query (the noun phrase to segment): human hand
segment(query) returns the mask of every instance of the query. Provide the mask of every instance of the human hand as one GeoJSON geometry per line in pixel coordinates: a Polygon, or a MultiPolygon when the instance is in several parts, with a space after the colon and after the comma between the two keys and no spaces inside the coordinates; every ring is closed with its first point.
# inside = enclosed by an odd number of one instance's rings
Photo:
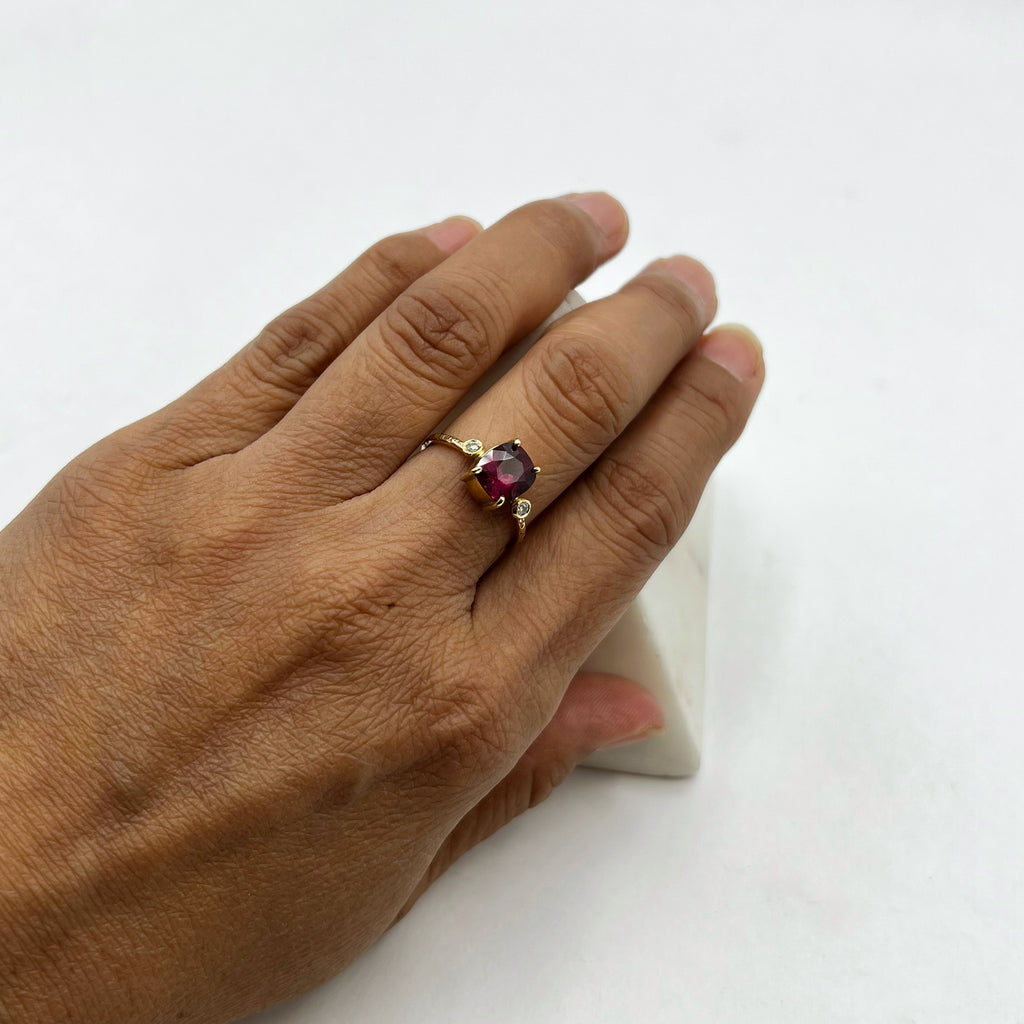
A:
{"type": "Polygon", "coordinates": [[[657,729],[661,711],[640,685],[614,677],[574,674],[682,532],[712,469],[741,431],[764,378],[759,346],[739,327],[706,331],[715,313],[714,286],[705,268],[682,256],[656,262],[612,296],[588,304],[559,321],[519,363],[450,426],[453,434],[494,444],[518,437],[543,470],[529,494],[533,507],[527,542],[507,549],[512,523],[506,511],[483,512],[459,480],[468,460],[437,444],[407,459],[507,345],[533,328],[626,239],[626,216],[610,197],[594,194],[529,203],[483,232],[466,218],[382,240],[317,294],[275,319],[238,355],[171,405],[99,442],[63,469],[0,536],[0,1018],[9,1024],[223,1022],[305,990],[342,969],[395,921],[454,858],[547,794],[585,753],[657,729]]]}

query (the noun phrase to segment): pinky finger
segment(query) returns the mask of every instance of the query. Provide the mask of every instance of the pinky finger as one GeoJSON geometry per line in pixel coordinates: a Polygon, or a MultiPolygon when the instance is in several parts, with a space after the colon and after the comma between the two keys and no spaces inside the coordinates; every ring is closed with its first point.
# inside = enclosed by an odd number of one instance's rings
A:
{"type": "Polygon", "coordinates": [[[764,380],[764,366],[760,344],[747,328],[726,325],[707,333],[693,352],[680,362],[647,406],[583,476],[541,516],[523,545],[498,562],[480,583],[476,603],[481,629],[509,620],[536,633],[522,648],[537,651],[536,658],[549,670],[557,665],[568,673],[579,664],[616,620],[682,534],[716,465],[741,434],[764,380]]]}

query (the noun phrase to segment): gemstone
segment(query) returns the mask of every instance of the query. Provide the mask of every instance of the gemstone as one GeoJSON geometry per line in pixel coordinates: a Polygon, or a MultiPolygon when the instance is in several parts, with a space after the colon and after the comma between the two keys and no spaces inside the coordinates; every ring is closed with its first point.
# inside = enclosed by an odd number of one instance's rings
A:
{"type": "Polygon", "coordinates": [[[526,499],[520,498],[513,503],[512,510],[513,515],[520,518],[526,517],[530,512],[532,507],[530,501],[526,499]]]}
{"type": "Polygon", "coordinates": [[[482,448],[482,443],[478,440],[472,439],[465,442],[463,447],[465,452],[472,454],[479,452],[482,448]]]}
{"type": "Polygon", "coordinates": [[[512,442],[506,442],[484,452],[477,461],[479,471],[474,476],[485,493],[493,502],[503,498],[509,501],[526,491],[532,484],[535,477],[534,464],[523,448],[512,442]]]}

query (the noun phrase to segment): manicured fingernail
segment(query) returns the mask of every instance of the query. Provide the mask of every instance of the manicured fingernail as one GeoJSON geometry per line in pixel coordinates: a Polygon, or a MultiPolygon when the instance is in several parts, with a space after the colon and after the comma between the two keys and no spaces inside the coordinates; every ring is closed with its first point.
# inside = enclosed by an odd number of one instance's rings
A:
{"type": "Polygon", "coordinates": [[[663,725],[650,725],[645,727],[641,730],[624,737],[603,744],[600,749],[614,749],[638,743],[657,735],[662,735],[666,731],[663,725]]]}
{"type": "Polygon", "coordinates": [[[482,224],[469,217],[457,215],[423,229],[422,233],[437,245],[441,250],[450,254],[455,252],[479,233],[482,229],[482,224]]]}
{"type": "Polygon", "coordinates": [[[588,192],[586,193],[572,193],[559,197],[572,203],[585,211],[597,225],[605,237],[606,241],[605,256],[609,256],[620,249],[624,243],[628,234],[628,220],[624,209],[620,203],[606,192],[588,192]]]}
{"type": "Polygon", "coordinates": [[[720,325],[704,337],[700,346],[701,352],[707,358],[725,369],[739,381],[744,382],[755,376],[762,362],[762,346],[755,334],[743,325],[720,325]]]}
{"type": "Polygon", "coordinates": [[[641,273],[655,272],[668,274],[687,286],[697,300],[703,323],[708,324],[713,319],[717,307],[716,288],[714,279],[709,270],[697,260],[684,255],[674,255],[669,257],[654,260],[643,269],[641,273]]]}

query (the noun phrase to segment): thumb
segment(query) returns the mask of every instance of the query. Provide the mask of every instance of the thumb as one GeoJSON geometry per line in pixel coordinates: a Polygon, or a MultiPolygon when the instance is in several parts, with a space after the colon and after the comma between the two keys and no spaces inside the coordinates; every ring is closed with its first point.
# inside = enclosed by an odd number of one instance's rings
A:
{"type": "Polygon", "coordinates": [[[401,919],[423,892],[463,854],[520,814],[544,800],[583,758],[595,750],[624,745],[646,738],[664,727],[664,714],[653,696],[639,684],[621,676],[591,672],[580,672],[574,677],[553,717],[509,773],[476,805],[462,818],[438,850],[431,865],[396,919],[401,919]]]}

